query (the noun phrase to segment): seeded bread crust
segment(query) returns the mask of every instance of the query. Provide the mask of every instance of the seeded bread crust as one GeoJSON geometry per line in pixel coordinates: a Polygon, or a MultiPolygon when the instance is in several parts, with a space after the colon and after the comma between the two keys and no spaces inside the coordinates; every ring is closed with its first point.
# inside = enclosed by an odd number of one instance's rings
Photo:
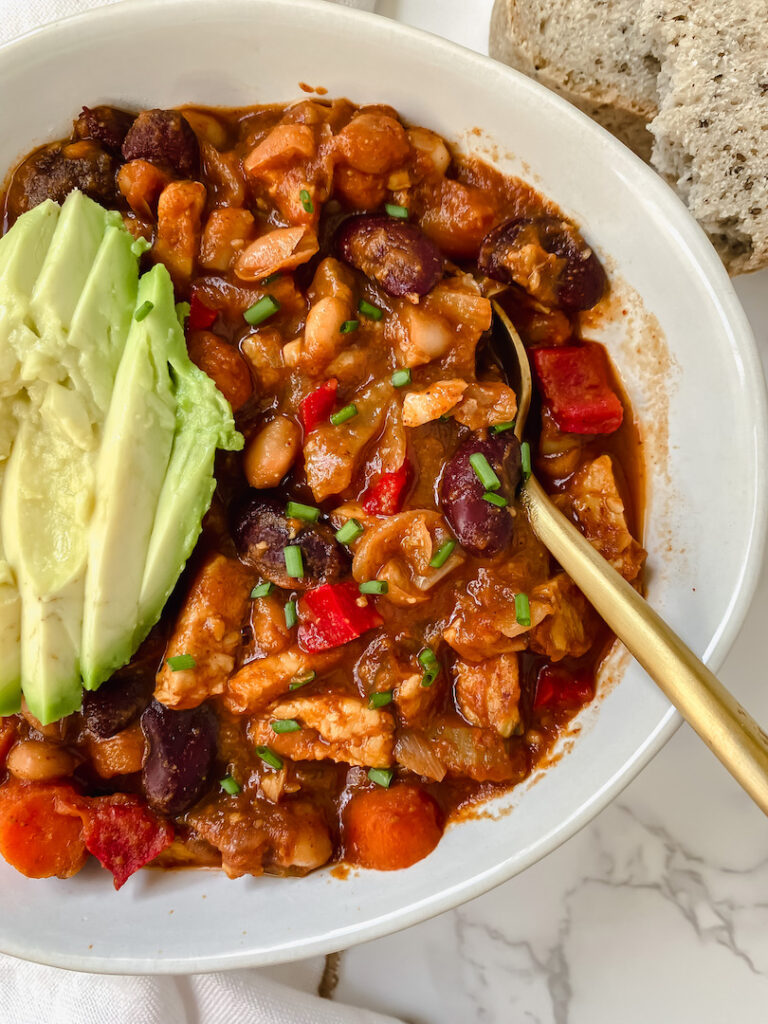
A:
{"type": "Polygon", "coordinates": [[[533,78],[573,103],[619,138],[645,160],[649,160],[652,142],[646,123],[656,114],[656,78],[659,67],[637,32],[637,16],[641,0],[496,0],[491,20],[490,54],[533,78]]]}

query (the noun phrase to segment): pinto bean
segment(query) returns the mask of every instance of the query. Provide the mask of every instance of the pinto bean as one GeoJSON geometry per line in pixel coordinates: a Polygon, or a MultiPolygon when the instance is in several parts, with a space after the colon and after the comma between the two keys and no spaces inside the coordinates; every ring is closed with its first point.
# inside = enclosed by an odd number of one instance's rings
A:
{"type": "Polygon", "coordinates": [[[484,456],[501,481],[501,487],[497,492],[511,502],[521,474],[520,445],[510,431],[493,437],[472,436],[461,445],[446,466],[440,486],[440,498],[445,515],[459,542],[466,551],[477,556],[492,556],[502,550],[512,538],[513,521],[507,508],[500,508],[484,500],[485,489],[470,463],[470,457],[476,453],[484,456]]]}
{"type": "Polygon", "coordinates": [[[77,138],[83,140],[91,140],[102,144],[106,149],[119,154],[123,142],[134,120],[134,115],[114,107],[103,105],[92,108],[83,107],[81,113],[74,123],[74,131],[77,138]]]}
{"type": "Polygon", "coordinates": [[[300,428],[294,420],[284,415],[278,415],[251,438],[245,450],[243,462],[246,478],[251,486],[257,488],[267,488],[277,486],[291,468],[298,454],[301,438],[300,428]]]}
{"type": "Polygon", "coordinates": [[[190,710],[174,711],[154,700],[141,716],[141,725],[148,744],[148,751],[142,770],[142,784],[148,803],[156,810],[169,815],[178,815],[189,809],[203,795],[216,751],[217,723],[213,713],[205,704],[190,710]]]}
{"type": "Polygon", "coordinates": [[[122,144],[122,153],[125,160],[144,159],[166,165],[181,177],[194,178],[199,170],[200,160],[200,151],[197,138],[191,126],[178,111],[157,109],[141,111],[131,126],[122,144]]]}
{"type": "Polygon", "coordinates": [[[71,775],[77,763],[75,757],[63,747],[46,741],[26,740],[15,745],[8,754],[6,765],[9,772],[17,778],[26,781],[41,782],[71,775]]]}
{"type": "Polygon", "coordinates": [[[321,523],[309,524],[295,531],[285,513],[285,505],[273,497],[252,491],[231,509],[231,528],[239,556],[246,563],[253,566],[267,579],[282,587],[302,590],[328,582],[335,582],[349,570],[349,559],[344,549],[336,540],[330,527],[321,523]],[[301,579],[287,577],[283,549],[290,544],[301,546],[305,576],[301,579]]]}
{"type": "Polygon", "coordinates": [[[380,215],[356,215],[343,222],[336,233],[335,244],[340,257],[378,283],[390,294],[396,296],[423,295],[430,291],[442,276],[443,259],[437,246],[425,236],[417,225],[380,215]]]}
{"type": "Polygon", "coordinates": [[[91,734],[100,738],[112,737],[125,729],[136,720],[150,701],[154,685],[154,671],[132,670],[130,667],[116,674],[95,691],[85,691],[83,695],[82,715],[85,725],[91,734]]]}
{"type": "Polygon", "coordinates": [[[481,246],[478,262],[480,269],[496,280],[517,284],[542,303],[572,311],[592,308],[602,296],[606,283],[605,273],[599,259],[572,224],[553,216],[515,218],[499,225],[486,235],[481,246]]]}

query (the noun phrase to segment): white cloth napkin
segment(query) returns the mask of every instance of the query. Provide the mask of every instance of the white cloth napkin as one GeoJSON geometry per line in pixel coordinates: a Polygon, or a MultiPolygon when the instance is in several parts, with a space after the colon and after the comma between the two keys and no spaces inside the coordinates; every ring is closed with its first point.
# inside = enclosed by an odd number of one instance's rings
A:
{"type": "MultiPolygon", "coordinates": [[[[124,977],[75,973],[28,963],[0,954],[0,1024],[399,1024],[392,1018],[333,1002],[314,995],[322,972],[322,959],[271,970],[248,970],[183,977],[134,976],[124,977]],[[269,975],[278,973],[283,982],[269,975]]],[[[117,0],[0,0],[0,43],[43,24],[117,0]]],[[[375,0],[332,0],[348,6],[374,10],[375,0]]]]}

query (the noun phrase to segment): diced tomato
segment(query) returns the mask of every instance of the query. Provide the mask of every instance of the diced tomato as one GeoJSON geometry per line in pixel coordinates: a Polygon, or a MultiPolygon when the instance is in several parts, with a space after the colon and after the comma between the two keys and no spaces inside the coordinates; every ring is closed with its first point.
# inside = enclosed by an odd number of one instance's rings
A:
{"type": "Polygon", "coordinates": [[[538,672],[533,708],[573,708],[580,707],[592,700],[594,695],[594,680],[591,672],[585,668],[571,671],[563,666],[547,665],[538,672]]]}
{"type": "Polygon", "coordinates": [[[331,378],[304,398],[300,403],[299,414],[305,434],[309,433],[317,426],[328,419],[335,404],[338,382],[335,378],[331,378]]]}
{"type": "Polygon", "coordinates": [[[190,301],[190,310],[187,325],[190,330],[204,330],[208,329],[212,326],[218,315],[217,310],[212,309],[207,306],[198,298],[197,294],[193,292],[190,301]]]}
{"type": "Polygon", "coordinates": [[[301,620],[298,631],[299,644],[305,651],[314,652],[329,650],[350,642],[369,630],[381,625],[383,621],[370,599],[360,594],[357,584],[353,582],[325,584],[304,594],[299,605],[301,620]]]}
{"type": "Polygon", "coordinates": [[[83,868],[87,855],[80,822],[59,811],[58,804],[61,799],[68,800],[79,799],[71,786],[23,782],[11,780],[0,788],[0,853],[9,864],[24,875],[31,878],[70,877],[83,868]]]}
{"type": "Polygon", "coordinates": [[[559,429],[567,433],[587,434],[612,433],[620,427],[623,420],[623,409],[620,399],[611,386],[607,356],[602,346],[596,343],[587,343],[577,346],[544,347],[531,350],[531,355],[545,400],[559,429]]]}
{"type": "Polygon", "coordinates": [[[359,792],[352,797],[344,809],[343,820],[343,832],[346,857],[354,864],[378,870],[396,870],[407,867],[427,856],[439,842],[443,831],[443,818],[437,803],[426,791],[413,784],[398,784],[389,789],[379,788],[359,792]]]}
{"type": "Polygon", "coordinates": [[[108,797],[61,799],[56,804],[62,813],[80,817],[85,846],[114,876],[115,889],[120,889],[129,877],[156,857],[174,840],[174,830],[170,824],[158,818],[135,796],[117,794],[108,797]]]}
{"type": "Polygon", "coordinates": [[[364,510],[367,514],[389,516],[394,515],[402,510],[407,489],[411,475],[411,466],[406,462],[397,471],[384,473],[370,486],[363,493],[361,497],[361,503],[364,510]]]}

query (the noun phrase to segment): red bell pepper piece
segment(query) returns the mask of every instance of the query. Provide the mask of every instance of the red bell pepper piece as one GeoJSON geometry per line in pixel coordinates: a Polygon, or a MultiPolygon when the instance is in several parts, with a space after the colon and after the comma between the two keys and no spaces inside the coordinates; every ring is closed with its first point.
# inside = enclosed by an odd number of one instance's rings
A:
{"type": "Polygon", "coordinates": [[[197,294],[193,292],[190,301],[190,311],[188,319],[188,327],[192,330],[199,330],[208,329],[212,326],[218,315],[218,311],[208,307],[198,298],[197,294]]]}
{"type": "Polygon", "coordinates": [[[598,343],[587,343],[577,346],[547,347],[533,349],[531,354],[545,401],[559,429],[568,433],[587,434],[612,433],[620,427],[623,419],[623,407],[610,382],[609,366],[605,350],[598,343]]]}
{"type": "Polygon", "coordinates": [[[300,401],[299,414],[305,434],[309,433],[317,426],[328,419],[335,403],[338,381],[332,377],[300,401]]]}
{"type": "Polygon", "coordinates": [[[533,708],[571,708],[580,707],[593,699],[594,693],[594,681],[591,671],[583,668],[571,671],[561,665],[546,665],[538,672],[533,708]]]}
{"type": "Polygon", "coordinates": [[[401,511],[404,503],[406,491],[410,480],[411,472],[410,466],[406,461],[398,470],[382,474],[376,481],[364,491],[361,497],[362,508],[367,514],[389,516],[394,515],[401,511]]]}
{"type": "Polygon", "coordinates": [[[87,798],[83,797],[72,800],[57,800],[57,810],[62,813],[80,817],[83,825],[83,837],[86,848],[113,874],[115,889],[120,889],[129,877],[156,857],[173,841],[174,831],[171,825],[155,816],[137,796],[116,794],[108,797],[87,798]]]}
{"type": "Polygon", "coordinates": [[[382,624],[383,620],[370,599],[360,594],[357,584],[353,582],[326,584],[305,593],[300,602],[299,609],[301,620],[298,631],[299,644],[306,651],[311,653],[333,649],[356,639],[364,633],[382,624]]]}

